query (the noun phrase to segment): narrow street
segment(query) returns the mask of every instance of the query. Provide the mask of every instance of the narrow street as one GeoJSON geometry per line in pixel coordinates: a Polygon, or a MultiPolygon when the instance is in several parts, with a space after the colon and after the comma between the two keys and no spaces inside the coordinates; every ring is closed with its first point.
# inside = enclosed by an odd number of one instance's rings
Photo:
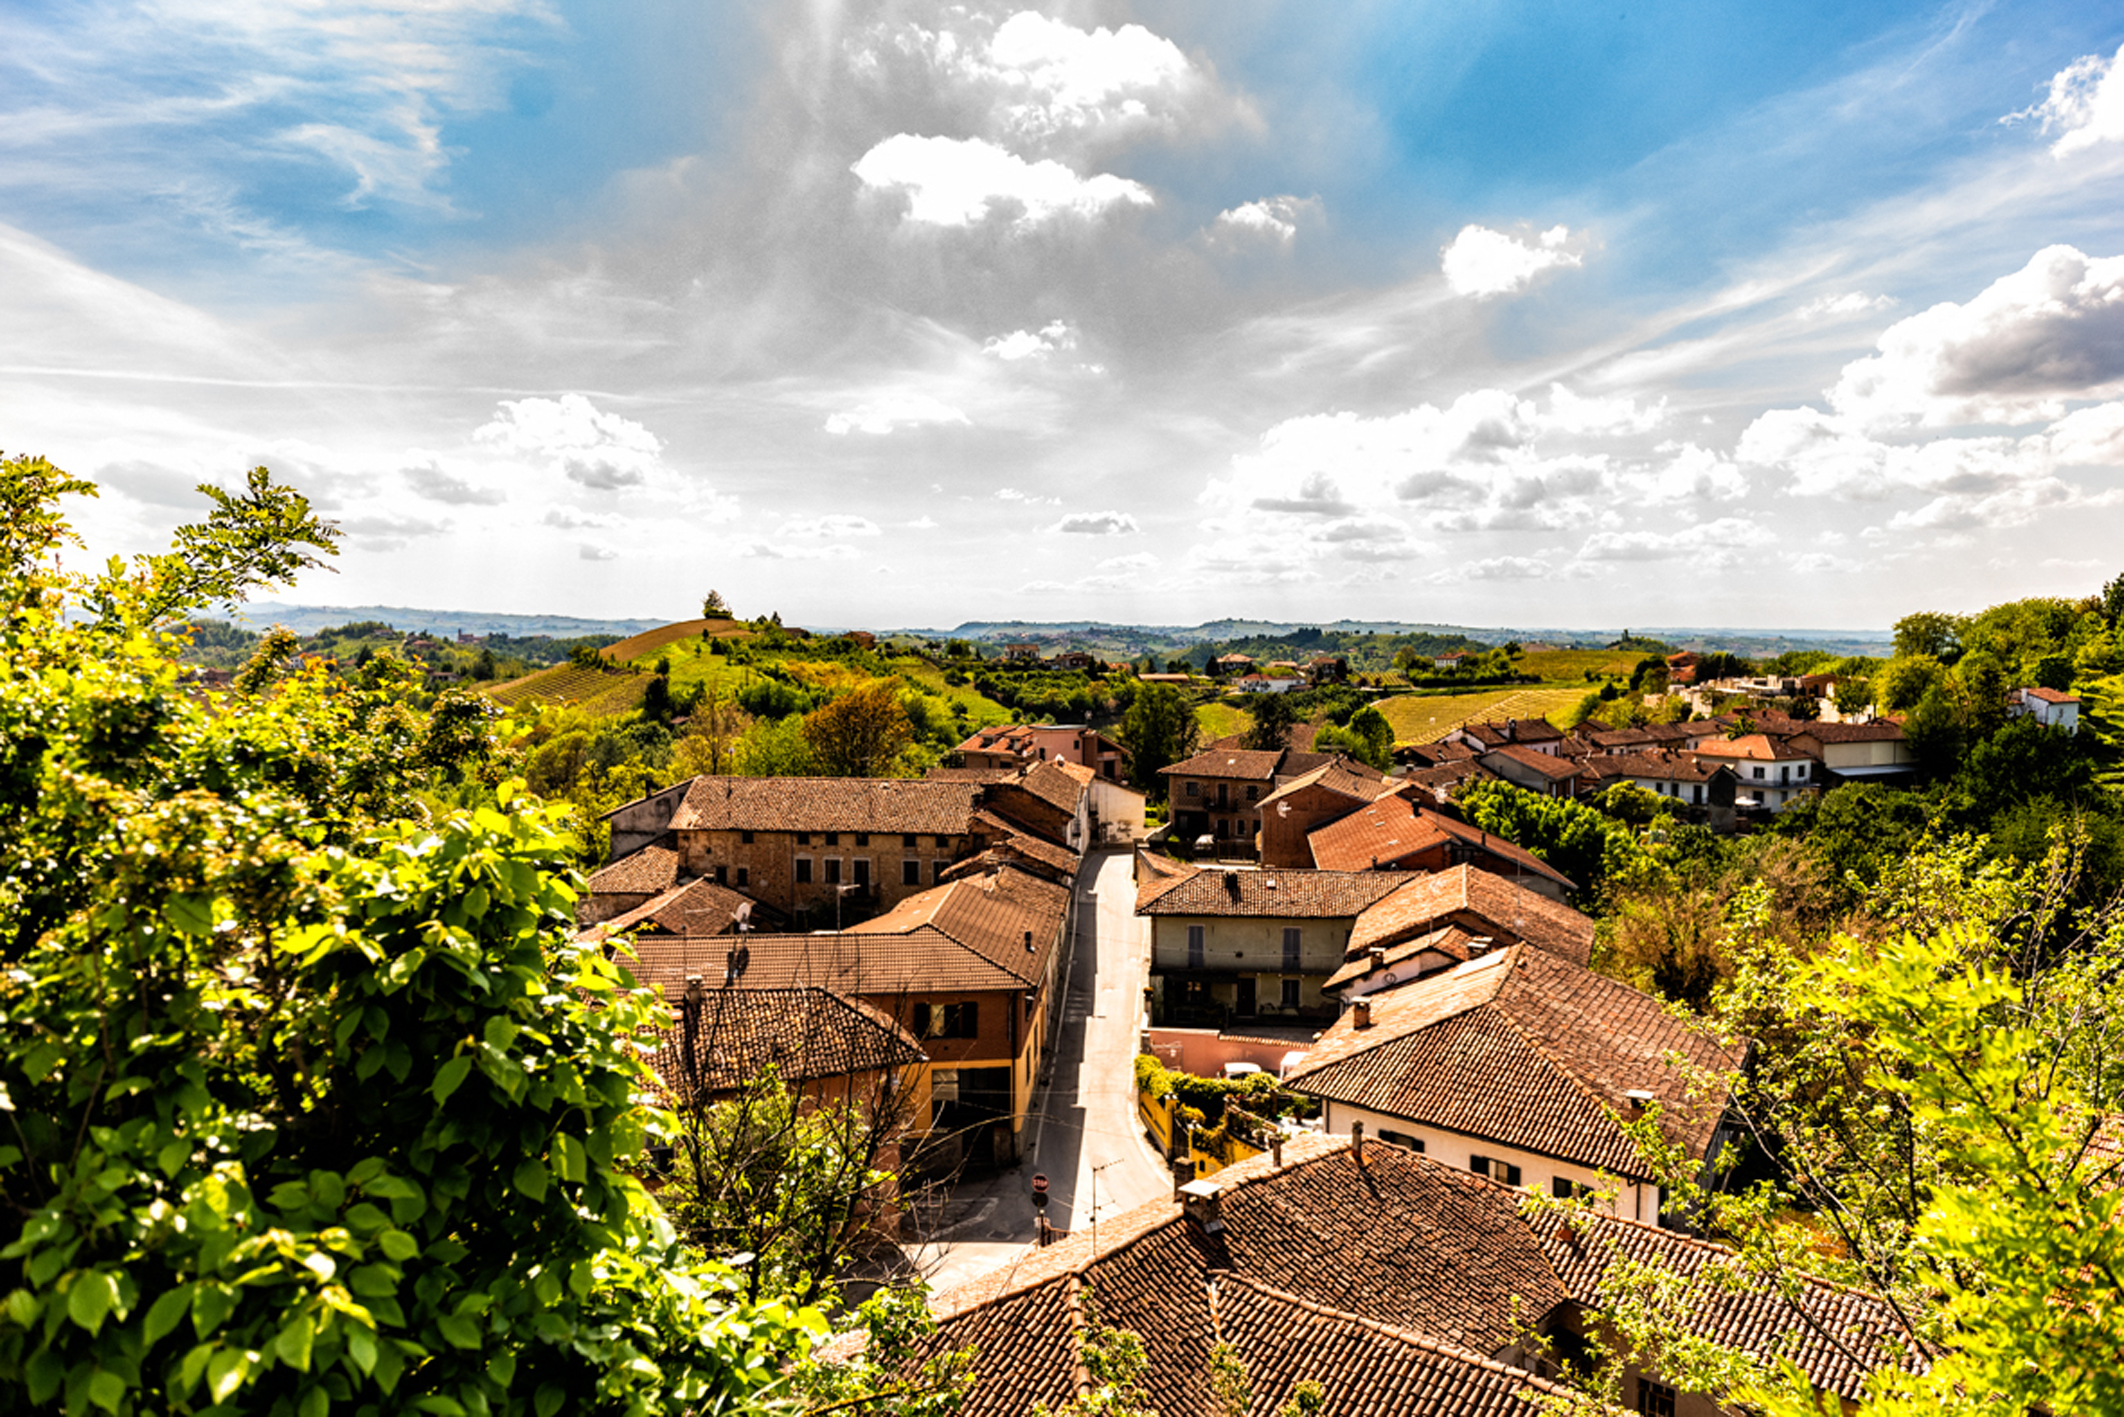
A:
{"type": "Polygon", "coordinates": [[[1049,1177],[1048,1222],[1059,1231],[1077,1230],[1171,1193],[1171,1172],[1146,1139],[1135,1111],[1133,1065],[1138,1045],[1142,992],[1148,973],[1149,926],[1135,916],[1131,851],[1096,852],[1079,877],[1076,937],[1049,1079],[1027,1123],[1029,1157],[1020,1167],[963,1187],[954,1196],[965,1216],[950,1233],[912,1251],[912,1257],[935,1289],[942,1290],[1010,1264],[1027,1253],[1038,1235],[1030,1181],[1036,1173],[1049,1177]]]}

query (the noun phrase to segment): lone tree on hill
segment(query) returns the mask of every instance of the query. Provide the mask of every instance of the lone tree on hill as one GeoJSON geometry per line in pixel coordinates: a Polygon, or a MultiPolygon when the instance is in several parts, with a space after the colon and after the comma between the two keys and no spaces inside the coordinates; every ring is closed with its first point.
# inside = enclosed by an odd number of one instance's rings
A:
{"type": "Polygon", "coordinates": [[[704,619],[728,619],[733,618],[729,605],[719,591],[711,589],[706,595],[701,612],[704,619]]]}

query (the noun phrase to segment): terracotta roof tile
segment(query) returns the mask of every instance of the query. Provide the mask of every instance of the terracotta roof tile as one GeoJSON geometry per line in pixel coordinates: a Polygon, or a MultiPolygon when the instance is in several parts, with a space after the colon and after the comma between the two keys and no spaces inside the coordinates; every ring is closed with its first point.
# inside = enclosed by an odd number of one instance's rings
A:
{"type": "Polygon", "coordinates": [[[658,1034],[650,1061],[670,1098],[683,1102],[696,1088],[710,1094],[732,1091],[774,1066],[785,1081],[807,1081],[903,1067],[926,1060],[914,1037],[873,1006],[817,987],[719,987],[720,972],[707,980],[694,1049],[693,1077],[689,1083],[682,1026],[678,1021],[658,1034]]]}
{"type": "Polygon", "coordinates": [[[1375,866],[1383,868],[1405,858],[1455,840],[1507,861],[1523,870],[1572,888],[1576,883],[1514,843],[1417,804],[1405,795],[1390,793],[1344,817],[1315,829],[1308,838],[1316,867],[1326,870],[1361,871],[1375,866]]]}
{"type": "Polygon", "coordinates": [[[1360,871],[1350,872],[1268,869],[1253,870],[1207,869],[1160,884],[1164,887],[1154,892],[1139,891],[1138,913],[1155,916],[1168,915],[1279,918],[1321,918],[1352,917],[1409,879],[1404,873],[1360,871]]]}
{"type": "Polygon", "coordinates": [[[669,826],[678,829],[965,834],[978,805],[983,788],[974,782],[851,778],[766,778],[701,776],[692,781],[669,826]]]}
{"type": "Polygon", "coordinates": [[[680,854],[668,846],[648,845],[603,867],[588,878],[588,887],[592,894],[632,894],[653,895],[669,889],[678,882],[680,854]]]}
{"type": "Polygon", "coordinates": [[[601,939],[639,926],[669,934],[708,936],[720,935],[731,928],[740,918],[751,919],[760,911],[757,903],[747,896],[702,878],[664,891],[642,905],[593,927],[588,938],[601,939]]]}
{"type": "Polygon", "coordinates": [[[1268,781],[1274,777],[1285,750],[1266,751],[1237,748],[1213,748],[1159,770],[1164,775],[1268,781]]]}
{"type": "Polygon", "coordinates": [[[1495,1141],[1621,1176],[1643,1177],[1644,1165],[1621,1126],[1633,1088],[1650,1091],[1662,1106],[1662,1129],[1694,1157],[1704,1157],[1723,1110],[1723,1099],[1690,1099],[1686,1080],[1665,1061],[1674,1052],[1703,1067],[1729,1067],[1733,1060],[1671,1015],[1651,996],[1523,944],[1510,947],[1426,979],[1368,996],[1372,1025],[1358,1029],[1354,1011],[1337,1020],[1287,1080],[1300,1092],[1495,1141]]]}
{"type": "Polygon", "coordinates": [[[1354,959],[1375,945],[1388,946],[1433,929],[1457,915],[1467,924],[1472,917],[1488,928],[1475,931],[1490,934],[1502,944],[1526,942],[1578,964],[1588,963],[1596,928],[1591,917],[1493,873],[1465,865],[1415,878],[1367,909],[1356,920],[1347,949],[1354,959]]]}
{"type": "Polygon", "coordinates": [[[1552,781],[1565,781],[1577,776],[1577,765],[1567,758],[1554,754],[1550,754],[1520,743],[1508,743],[1484,754],[1482,761],[1496,771],[1493,759],[1502,758],[1527,768],[1552,781]]]}

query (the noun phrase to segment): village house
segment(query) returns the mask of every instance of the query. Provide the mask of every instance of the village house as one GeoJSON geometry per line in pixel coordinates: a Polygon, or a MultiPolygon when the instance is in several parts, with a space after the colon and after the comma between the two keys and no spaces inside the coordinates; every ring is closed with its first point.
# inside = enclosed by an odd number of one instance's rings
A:
{"type": "Polygon", "coordinates": [[[1303,687],[1303,681],[1294,675],[1274,676],[1256,673],[1243,676],[1235,681],[1233,687],[1236,692],[1251,694],[1280,694],[1293,692],[1303,687]]]}
{"type": "Polygon", "coordinates": [[[1240,675],[1250,672],[1254,668],[1256,661],[1250,656],[1236,651],[1213,657],[1208,666],[1211,673],[1221,677],[1240,675]]]}
{"type": "Polygon", "coordinates": [[[1129,749],[1098,731],[1082,725],[1017,724],[978,729],[956,749],[967,767],[1017,770],[1044,761],[1073,763],[1092,769],[1101,779],[1119,784],[1126,775],[1125,762],[1131,755],[1129,749]]]}
{"type": "Polygon", "coordinates": [[[646,865],[637,859],[653,852],[669,857],[676,853],[650,848],[591,877],[591,889],[578,904],[578,923],[589,928],[589,938],[599,939],[629,931],[656,934],[715,936],[762,928],[778,928],[786,924],[780,915],[749,897],[703,878],[672,885],[630,907],[622,903],[636,898],[631,891],[610,889],[615,884],[633,884],[619,873],[646,865]]]}
{"type": "Polygon", "coordinates": [[[1738,781],[1734,805],[1740,809],[1779,812],[1826,785],[1817,758],[1795,743],[1758,732],[1729,739],[1721,737],[1705,738],[1691,750],[1699,762],[1714,762],[1729,767],[1738,781]]]}
{"type": "Polygon", "coordinates": [[[2077,734],[2080,701],[2077,696],[2043,687],[2021,687],[2013,690],[2009,696],[2008,714],[2029,716],[2045,726],[2058,728],[2069,734],[2077,734]]]}
{"type": "Polygon", "coordinates": [[[1666,1011],[1657,999],[1542,949],[1518,944],[1480,954],[1443,972],[1356,999],[1285,1080],[1292,1089],[1322,1102],[1327,1132],[1348,1135],[1356,1129],[1496,1180],[1562,1197],[1613,1191],[1615,1214],[1649,1224],[1662,1224],[1660,1186],[1624,1127],[1657,1103],[1660,1131],[1692,1161],[1707,1168],[1731,1138],[1724,1124],[1724,1098],[1692,1095],[1687,1076],[1667,1062],[1671,1053],[1702,1069],[1726,1069],[1738,1063],[1666,1011]]]}
{"type": "Polygon", "coordinates": [[[1453,670],[1458,668],[1470,657],[1467,652],[1453,651],[1434,655],[1431,660],[1432,668],[1440,670],[1453,670]]]}
{"type": "Polygon", "coordinates": [[[1500,948],[1523,943],[1582,966],[1589,962],[1596,932],[1594,920],[1573,908],[1488,871],[1465,865],[1414,877],[1365,908],[1353,924],[1343,963],[1322,987],[1346,1003],[1370,993],[1410,983],[1500,948]]]}
{"type": "Polygon", "coordinates": [[[927,1088],[933,1105],[920,1130],[933,1133],[932,1154],[961,1152],[975,1164],[1011,1164],[1018,1156],[1041,1056],[1061,1002],[1058,977],[1073,919],[1073,889],[1000,863],[908,897],[884,914],[839,931],[804,934],[752,934],[742,940],[642,937],[632,971],[676,999],[690,976],[722,977],[737,989],[822,988],[869,1005],[917,1040],[926,1058],[923,1077],[906,1084],[927,1088]]]}
{"type": "Polygon", "coordinates": [[[1483,752],[1478,760],[1483,767],[1503,780],[1542,796],[1565,798],[1577,795],[1580,766],[1561,754],[1562,734],[1554,745],[1510,742],[1483,752]]]}
{"type": "Polygon", "coordinates": [[[1442,741],[1465,745],[1479,754],[1515,745],[1549,756],[1559,755],[1565,732],[1541,717],[1530,719],[1509,718],[1499,722],[1471,722],[1462,724],[1444,733],[1442,741]]]}
{"type": "Polygon", "coordinates": [[[1577,884],[1522,848],[1498,836],[1424,806],[1397,792],[1382,796],[1342,818],[1313,830],[1307,837],[1315,868],[1323,870],[1443,871],[1463,863],[1498,874],[1561,902],[1577,884]]]}
{"type": "Polygon", "coordinates": [[[1338,755],[1316,753],[1297,748],[1259,750],[1213,745],[1190,758],[1164,768],[1175,833],[1188,842],[1208,836],[1219,853],[1242,857],[1255,855],[1257,834],[1261,828],[1261,802],[1280,785],[1338,760],[1338,755]]]}
{"type": "Polygon", "coordinates": [[[1289,869],[1304,869],[1313,866],[1307,835],[1319,824],[1338,819],[1397,785],[1368,764],[1345,758],[1337,758],[1280,783],[1260,801],[1259,856],[1263,865],[1289,869]]]}
{"type": "Polygon", "coordinates": [[[1026,663],[1038,663],[1042,658],[1040,645],[1033,642],[1014,642],[1003,645],[1004,657],[1007,661],[1026,663]]]}
{"type": "MultiPolygon", "coordinates": [[[[1095,1391],[1087,1362],[1093,1294],[1098,1322],[1141,1336],[1147,1401],[1166,1417],[1215,1417],[1228,1411],[1212,1384],[1214,1346],[1229,1345],[1246,1367],[1256,1413],[1281,1410],[1301,1382],[1318,1382],[1325,1414],[1481,1414],[1485,1417],[1533,1417],[1580,1400],[1555,1383],[1547,1351],[1584,1352],[1609,1266],[1621,1259],[1649,1268],[1691,1298],[1683,1310],[1692,1338],[1737,1348],[1772,1366],[1785,1357],[1832,1402],[1855,1407],[1874,1368],[1898,1361],[1896,1311],[1872,1295],[1795,1275],[1786,1287],[1751,1281],[1715,1288],[1707,1272],[1728,1267],[1726,1250],[1679,1234],[1591,1213],[1565,1220],[1524,1214],[1518,1190],[1376,1138],[1301,1136],[1090,1229],[932,1300],[937,1327],[924,1352],[972,1351],[973,1374],[962,1417],[1019,1417],[1041,1403],[1056,1408],[1095,1391]]],[[[1655,1417],[1714,1417],[1719,1408],[1631,1363],[1616,1375],[1623,1409],[1655,1417]]]]}
{"type": "Polygon", "coordinates": [[[1347,682],[1349,674],[1348,662],[1345,656],[1319,655],[1309,660],[1304,667],[1304,674],[1309,684],[1317,686],[1327,684],[1347,682]]]}
{"type": "Polygon", "coordinates": [[[1739,781],[1733,766],[1713,758],[1674,751],[1643,751],[1592,756],[1576,761],[1582,794],[1595,794],[1624,782],[1693,809],[1700,809],[1714,829],[1730,829],[1739,781]]]}
{"type": "Polygon", "coordinates": [[[1321,988],[1343,961],[1354,922],[1364,908],[1389,893],[1405,879],[1392,873],[1224,869],[1193,869],[1147,879],[1139,886],[1136,913],[1152,921],[1151,984],[1161,1023],[1192,1023],[1258,1018],[1332,1020],[1338,1006],[1321,988]]]}
{"type": "Polygon", "coordinates": [[[1079,671],[1098,671],[1102,666],[1097,657],[1084,650],[1066,650],[1053,655],[1047,662],[1050,667],[1058,670],[1079,671]]]}

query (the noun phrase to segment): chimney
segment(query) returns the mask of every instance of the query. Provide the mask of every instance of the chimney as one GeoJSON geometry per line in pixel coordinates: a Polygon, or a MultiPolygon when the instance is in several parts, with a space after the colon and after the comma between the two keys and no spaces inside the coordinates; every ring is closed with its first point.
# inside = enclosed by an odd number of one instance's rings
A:
{"type": "Polygon", "coordinates": [[[1495,946],[1494,937],[1486,936],[1470,937],[1467,946],[1467,955],[1470,960],[1482,957],[1489,953],[1495,946]]]}
{"type": "Polygon", "coordinates": [[[1367,1029],[1372,1026],[1371,1009],[1371,1002],[1366,999],[1358,999],[1353,1006],[1353,1028],[1358,1029],[1367,1029]]]}
{"type": "Polygon", "coordinates": [[[1225,1227],[1221,1215],[1220,1197],[1221,1187],[1213,1180],[1199,1179],[1190,1182],[1180,1188],[1180,1197],[1184,1216],[1191,1227],[1205,1236],[1222,1232],[1225,1227]]]}
{"type": "Polygon", "coordinates": [[[1273,1134],[1270,1140],[1270,1148],[1273,1168],[1280,1169],[1283,1163],[1283,1133],[1279,1127],[1273,1134]]]}
{"type": "Polygon", "coordinates": [[[1376,970],[1382,968],[1385,962],[1386,950],[1384,946],[1373,946],[1366,949],[1369,969],[1376,970]]]}
{"type": "Polygon", "coordinates": [[[1654,1102],[1654,1093],[1645,1089],[1628,1089],[1623,1095],[1629,1105],[1631,1118],[1641,1117],[1650,1103],[1654,1102]]]}
{"type": "Polygon", "coordinates": [[[1024,946],[1026,951],[1031,952],[1034,950],[1034,935],[1032,930],[1028,929],[1024,931],[1024,946]]]}
{"type": "Polygon", "coordinates": [[[1365,1127],[1361,1120],[1352,1122],[1351,1139],[1351,1145],[1353,1156],[1359,1165],[1363,1164],[1365,1127]]]}

